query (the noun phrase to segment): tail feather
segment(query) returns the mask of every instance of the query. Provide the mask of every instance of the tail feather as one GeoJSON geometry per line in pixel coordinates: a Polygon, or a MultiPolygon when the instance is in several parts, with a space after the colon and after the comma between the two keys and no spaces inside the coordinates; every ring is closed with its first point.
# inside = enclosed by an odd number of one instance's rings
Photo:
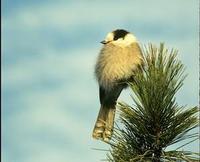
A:
{"type": "Polygon", "coordinates": [[[115,105],[107,107],[104,106],[101,106],[98,116],[93,132],[92,136],[94,136],[92,137],[96,139],[100,139],[106,141],[107,141],[111,138],[113,130],[114,121],[115,113],[115,105]]]}

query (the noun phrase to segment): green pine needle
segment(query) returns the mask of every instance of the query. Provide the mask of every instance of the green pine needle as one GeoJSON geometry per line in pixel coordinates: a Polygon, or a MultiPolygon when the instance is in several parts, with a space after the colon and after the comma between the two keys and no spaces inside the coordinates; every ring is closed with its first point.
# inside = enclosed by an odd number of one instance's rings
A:
{"type": "Polygon", "coordinates": [[[179,149],[193,141],[198,139],[198,133],[189,134],[192,129],[198,127],[198,120],[197,115],[199,111],[198,107],[188,108],[180,106],[176,103],[175,96],[176,92],[182,87],[185,75],[183,75],[184,67],[182,63],[176,58],[177,54],[177,50],[172,50],[170,51],[165,48],[162,42],[159,47],[159,48],[151,44],[143,50],[144,58],[144,66],[139,70],[133,74],[134,80],[128,83],[133,93],[132,98],[134,102],[134,106],[133,107],[125,103],[119,103],[120,118],[120,122],[124,126],[121,128],[119,127],[115,128],[113,138],[109,143],[111,147],[106,159],[110,162],[136,162],[143,161],[147,162],[176,161],[174,162],[181,161],[190,162],[199,160],[199,154],[186,151],[180,151],[179,149]],[[192,140],[182,145],[175,150],[165,151],[165,148],[171,145],[188,139],[192,140]]]}

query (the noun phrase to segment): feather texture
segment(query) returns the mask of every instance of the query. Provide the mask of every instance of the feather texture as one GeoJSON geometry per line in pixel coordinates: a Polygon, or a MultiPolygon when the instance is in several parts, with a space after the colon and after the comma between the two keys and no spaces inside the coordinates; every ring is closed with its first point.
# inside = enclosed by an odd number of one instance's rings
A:
{"type": "Polygon", "coordinates": [[[94,137],[92,138],[99,139],[103,139],[104,141],[108,141],[111,137],[113,130],[114,121],[115,113],[115,105],[111,105],[110,107],[101,106],[100,109],[97,120],[95,124],[95,125],[92,136],[94,137]]]}
{"type": "Polygon", "coordinates": [[[135,69],[143,62],[142,54],[138,43],[136,39],[133,35],[128,32],[124,30],[117,30],[108,34],[106,38],[103,42],[105,44],[101,50],[99,54],[95,68],[95,74],[99,84],[100,100],[101,106],[93,132],[93,138],[100,139],[107,141],[111,138],[113,129],[115,113],[116,109],[115,105],[118,98],[122,90],[127,86],[125,82],[131,78],[135,69]]]}
{"type": "Polygon", "coordinates": [[[96,65],[95,70],[96,77],[100,85],[106,89],[109,89],[116,85],[117,81],[125,80],[131,77],[132,73],[142,61],[142,56],[140,48],[137,42],[135,42],[125,47],[117,46],[113,44],[108,44],[103,47],[98,57],[96,65]]]}

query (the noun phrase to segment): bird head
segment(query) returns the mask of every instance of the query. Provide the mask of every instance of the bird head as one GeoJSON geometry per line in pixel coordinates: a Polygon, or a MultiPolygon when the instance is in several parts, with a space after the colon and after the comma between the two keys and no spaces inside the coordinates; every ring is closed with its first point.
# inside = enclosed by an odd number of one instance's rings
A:
{"type": "Polygon", "coordinates": [[[113,31],[109,33],[108,33],[105,39],[106,40],[101,41],[101,43],[105,45],[110,44],[112,44],[120,46],[126,46],[131,44],[137,42],[137,40],[135,36],[129,32],[123,29],[118,29],[113,31]]]}

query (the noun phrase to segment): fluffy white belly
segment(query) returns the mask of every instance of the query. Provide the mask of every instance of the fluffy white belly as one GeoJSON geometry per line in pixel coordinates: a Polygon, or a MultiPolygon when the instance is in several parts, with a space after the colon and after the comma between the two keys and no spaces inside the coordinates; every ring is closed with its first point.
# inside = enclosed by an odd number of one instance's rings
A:
{"type": "Polygon", "coordinates": [[[118,47],[114,45],[110,44],[104,46],[101,51],[98,58],[95,71],[97,79],[100,85],[104,87],[105,88],[109,88],[113,86],[119,81],[128,79],[133,73],[133,71],[137,66],[137,65],[141,63],[142,59],[141,51],[137,43],[134,43],[129,46],[122,48],[123,47],[118,47]]]}

